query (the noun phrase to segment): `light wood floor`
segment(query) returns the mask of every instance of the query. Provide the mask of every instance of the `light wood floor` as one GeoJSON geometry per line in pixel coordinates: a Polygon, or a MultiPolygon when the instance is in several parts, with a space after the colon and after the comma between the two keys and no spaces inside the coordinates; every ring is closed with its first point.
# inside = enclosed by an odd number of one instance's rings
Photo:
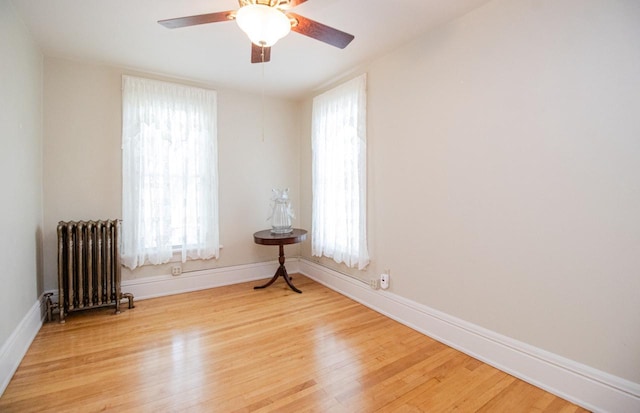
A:
{"type": "Polygon", "coordinates": [[[304,291],[299,295],[287,289],[281,279],[265,290],[254,291],[250,283],[136,302],[136,308],[114,316],[112,308],[70,314],[65,325],[54,322],[43,326],[0,401],[0,412],[85,412],[104,411],[131,412],[439,412],[580,412],[584,410],[450,348],[381,315],[302,276],[294,275],[294,283],[304,291]]]}

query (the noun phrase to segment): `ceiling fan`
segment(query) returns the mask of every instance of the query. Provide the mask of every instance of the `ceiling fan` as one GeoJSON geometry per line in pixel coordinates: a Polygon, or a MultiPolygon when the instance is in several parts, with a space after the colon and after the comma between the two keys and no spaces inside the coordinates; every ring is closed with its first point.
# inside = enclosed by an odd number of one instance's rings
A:
{"type": "Polygon", "coordinates": [[[238,0],[239,9],[235,10],[161,20],[157,22],[167,28],[178,28],[209,23],[214,23],[235,20],[240,28],[246,33],[252,42],[251,63],[264,63],[270,61],[270,48],[280,39],[288,34],[291,30],[339,48],[343,49],[353,40],[354,36],[323,24],[296,14],[289,12],[290,9],[308,1],[306,0],[238,0]]]}

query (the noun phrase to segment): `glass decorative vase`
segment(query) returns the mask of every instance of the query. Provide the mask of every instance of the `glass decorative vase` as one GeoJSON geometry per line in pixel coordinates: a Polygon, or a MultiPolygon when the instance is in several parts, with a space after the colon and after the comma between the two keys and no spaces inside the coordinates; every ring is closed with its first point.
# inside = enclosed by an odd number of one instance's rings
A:
{"type": "Polygon", "coordinates": [[[272,206],[271,214],[268,219],[271,223],[271,233],[276,234],[287,234],[293,232],[292,223],[294,216],[288,194],[288,188],[283,190],[277,189],[272,189],[272,199],[271,208],[272,206]]]}

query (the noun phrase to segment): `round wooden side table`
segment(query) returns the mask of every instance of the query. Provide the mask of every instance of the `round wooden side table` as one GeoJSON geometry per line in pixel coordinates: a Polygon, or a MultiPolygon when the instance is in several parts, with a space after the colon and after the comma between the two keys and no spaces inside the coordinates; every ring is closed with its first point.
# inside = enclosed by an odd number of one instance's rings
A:
{"type": "Polygon", "coordinates": [[[276,281],[279,276],[282,276],[289,287],[294,291],[298,293],[303,293],[292,284],[291,278],[288,274],[285,267],[285,262],[284,245],[294,244],[306,240],[307,230],[294,228],[291,233],[283,234],[277,234],[271,233],[271,230],[264,230],[254,233],[254,243],[262,245],[275,245],[279,246],[279,266],[276,272],[270,281],[263,285],[254,287],[254,289],[262,289],[268,287],[276,281]]]}

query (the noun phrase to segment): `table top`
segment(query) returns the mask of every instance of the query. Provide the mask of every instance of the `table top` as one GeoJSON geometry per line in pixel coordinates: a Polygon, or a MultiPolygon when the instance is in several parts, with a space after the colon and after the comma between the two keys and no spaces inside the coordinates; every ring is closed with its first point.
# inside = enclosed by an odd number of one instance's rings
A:
{"type": "Polygon", "coordinates": [[[259,231],[254,234],[254,241],[256,244],[267,245],[282,245],[293,244],[301,242],[306,239],[307,231],[303,229],[294,228],[292,232],[285,234],[273,234],[270,229],[266,230],[259,231]]]}

